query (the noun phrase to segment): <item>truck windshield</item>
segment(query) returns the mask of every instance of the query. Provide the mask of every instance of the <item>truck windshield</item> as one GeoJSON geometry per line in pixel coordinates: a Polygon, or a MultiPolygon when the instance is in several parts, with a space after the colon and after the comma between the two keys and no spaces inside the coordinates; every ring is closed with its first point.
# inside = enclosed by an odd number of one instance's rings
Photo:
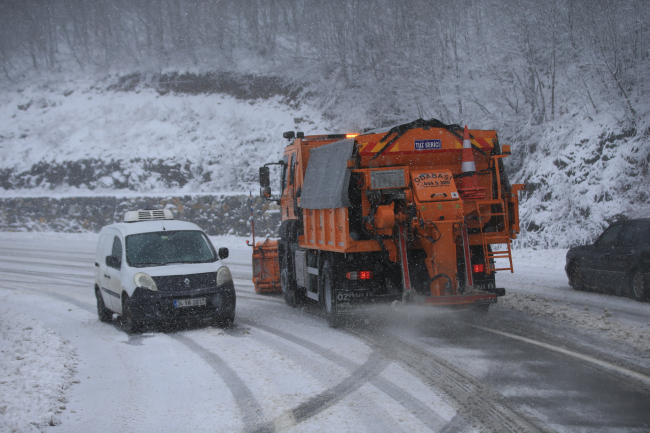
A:
{"type": "Polygon", "coordinates": [[[126,255],[129,266],[133,267],[160,266],[181,263],[202,263],[215,262],[217,257],[212,245],[203,232],[199,231],[167,231],[136,234],[126,237],[126,255]]]}

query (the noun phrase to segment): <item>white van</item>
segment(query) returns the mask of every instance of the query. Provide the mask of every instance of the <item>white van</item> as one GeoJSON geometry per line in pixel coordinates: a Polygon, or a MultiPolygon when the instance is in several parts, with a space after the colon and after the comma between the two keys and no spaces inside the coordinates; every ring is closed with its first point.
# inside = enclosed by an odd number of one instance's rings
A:
{"type": "Polygon", "coordinates": [[[124,222],[104,226],[100,232],[95,261],[95,291],[99,319],[105,322],[112,321],[113,312],[120,316],[122,329],[127,333],[137,332],[148,323],[159,324],[182,320],[206,319],[225,327],[231,326],[235,316],[236,294],[230,271],[220,260],[228,258],[228,248],[220,248],[217,253],[206,234],[197,225],[187,222],[174,220],[170,210],[140,210],[125,213],[124,222]]]}

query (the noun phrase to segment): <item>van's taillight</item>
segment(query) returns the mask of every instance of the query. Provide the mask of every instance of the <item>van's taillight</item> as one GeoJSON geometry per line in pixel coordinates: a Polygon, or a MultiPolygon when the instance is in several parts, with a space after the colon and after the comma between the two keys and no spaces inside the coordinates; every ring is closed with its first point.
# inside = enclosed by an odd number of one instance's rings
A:
{"type": "Polygon", "coordinates": [[[485,265],[483,264],[474,264],[473,267],[473,273],[476,273],[485,272],[485,265]]]}
{"type": "Polygon", "coordinates": [[[373,272],[371,271],[355,271],[353,272],[348,272],[346,275],[347,279],[352,280],[366,280],[373,279],[373,272]]]}

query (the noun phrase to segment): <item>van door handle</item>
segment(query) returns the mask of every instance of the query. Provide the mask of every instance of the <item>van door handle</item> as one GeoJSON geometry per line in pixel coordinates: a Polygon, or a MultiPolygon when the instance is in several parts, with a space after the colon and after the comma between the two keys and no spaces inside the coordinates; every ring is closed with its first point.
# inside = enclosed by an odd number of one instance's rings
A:
{"type": "Polygon", "coordinates": [[[108,275],[104,274],[104,277],[108,279],[112,278],[108,275]]]}

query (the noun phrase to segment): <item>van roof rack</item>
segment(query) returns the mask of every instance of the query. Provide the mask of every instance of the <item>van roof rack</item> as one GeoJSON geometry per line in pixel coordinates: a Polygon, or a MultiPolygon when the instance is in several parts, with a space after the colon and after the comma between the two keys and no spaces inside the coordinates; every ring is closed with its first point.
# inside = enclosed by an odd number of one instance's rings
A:
{"type": "Polygon", "coordinates": [[[145,210],[141,209],[136,211],[129,211],[125,213],[124,218],[124,222],[129,222],[127,223],[157,220],[174,220],[173,215],[171,209],[155,210],[145,210]]]}

